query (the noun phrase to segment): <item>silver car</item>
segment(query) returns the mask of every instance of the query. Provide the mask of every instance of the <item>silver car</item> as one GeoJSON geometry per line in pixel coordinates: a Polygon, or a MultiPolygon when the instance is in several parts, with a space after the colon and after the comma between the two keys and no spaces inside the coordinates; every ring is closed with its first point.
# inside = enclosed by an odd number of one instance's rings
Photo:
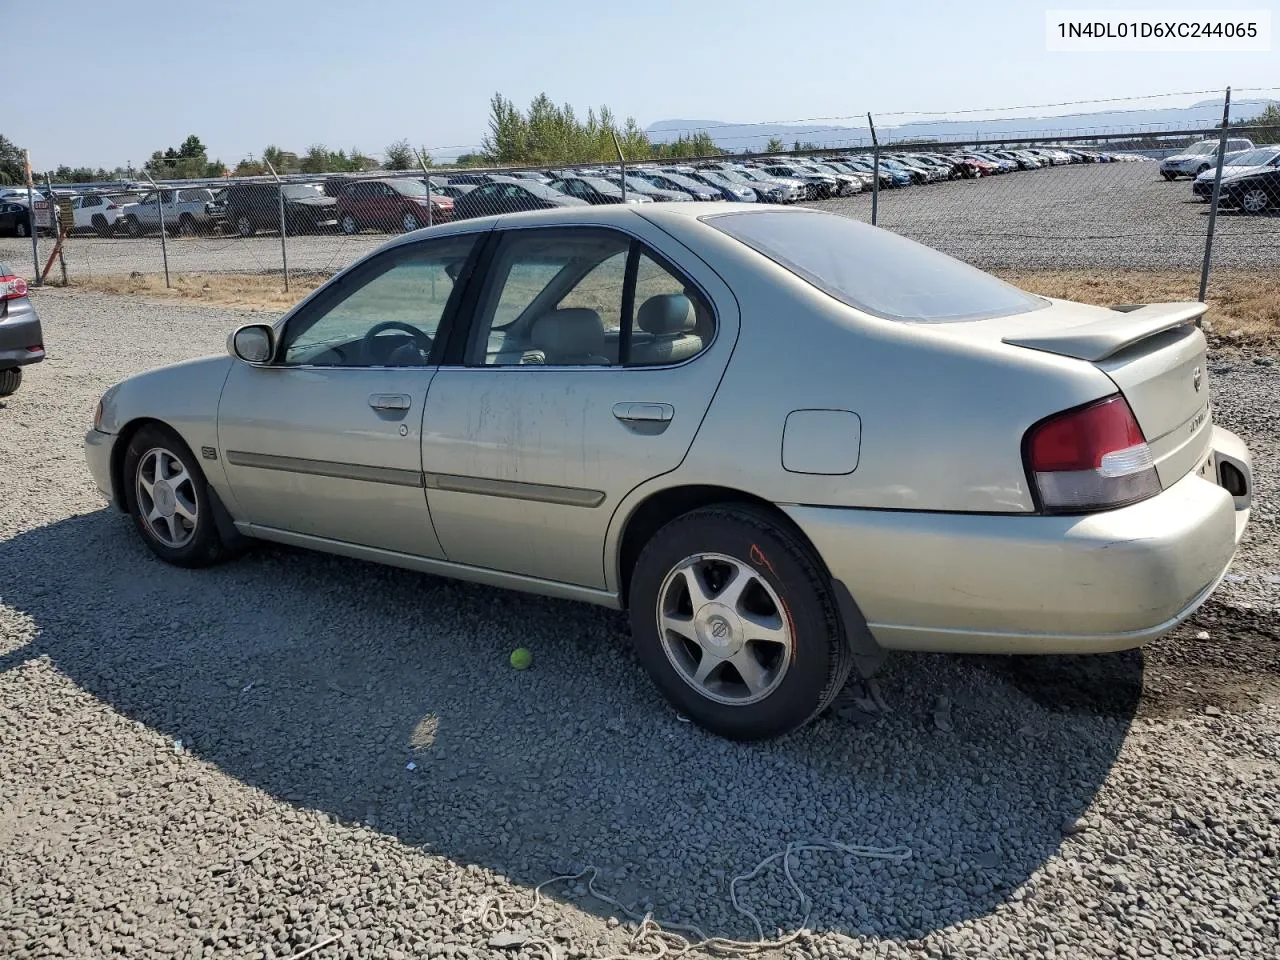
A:
{"type": "Polygon", "coordinates": [[[106,391],[85,441],[92,476],[160,558],[184,567],[206,566],[257,538],[627,610],[639,659],[675,709],[722,736],[756,740],[793,730],[827,707],[853,669],[867,676],[891,650],[1011,653],[1105,652],[1138,646],[1171,630],[1203,602],[1227,570],[1250,513],[1251,457],[1239,439],[1211,423],[1200,303],[1172,303],[1110,309],[1036,297],[915,242],[839,215],[785,206],[692,203],[586,207],[467,220],[404,235],[350,266],[274,323],[243,326],[228,338],[228,352],[136,375],[106,391]]]}

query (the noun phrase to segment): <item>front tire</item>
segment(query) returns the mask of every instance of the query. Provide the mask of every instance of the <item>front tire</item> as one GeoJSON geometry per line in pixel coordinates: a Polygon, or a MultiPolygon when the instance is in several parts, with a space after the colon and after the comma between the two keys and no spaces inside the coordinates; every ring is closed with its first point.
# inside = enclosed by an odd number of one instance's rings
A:
{"type": "Polygon", "coordinates": [[[15,226],[15,235],[18,237],[25,237],[29,236],[29,227],[27,223],[20,220],[15,226]]]}
{"type": "Polygon", "coordinates": [[[186,237],[193,237],[198,233],[195,218],[189,214],[182,214],[179,218],[177,226],[177,232],[179,236],[186,237]]]}
{"type": "Polygon", "coordinates": [[[93,230],[98,237],[108,237],[111,233],[111,227],[103,215],[97,214],[92,217],[91,224],[93,230]]]}
{"type": "Polygon", "coordinates": [[[237,217],[235,222],[237,234],[242,238],[248,238],[254,236],[257,231],[252,219],[246,214],[242,214],[237,217]]]}
{"type": "Polygon", "coordinates": [[[631,577],[630,620],[637,655],[653,682],[675,708],[709,731],[732,740],[751,741],[779,737],[807,723],[830,704],[848,677],[853,659],[824,570],[809,546],[767,511],[748,505],[722,505],[698,509],[667,524],[645,545],[631,577]]]}
{"type": "Polygon", "coordinates": [[[1162,171],[1161,176],[1167,181],[1171,181],[1175,180],[1177,176],[1176,172],[1168,171],[1162,171]]]}
{"type": "Polygon", "coordinates": [[[131,238],[139,238],[142,234],[142,228],[140,223],[136,217],[131,216],[125,218],[124,225],[125,233],[131,238]]]}
{"type": "Polygon", "coordinates": [[[128,509],[143,540],[158,557],[173,565],[191,568],[207,566],[220,560],[227,553],[216,524],[207,483],[194,456],[176,433],[158,424],[142,427],[131,439],[125,452],[121,479],[128,509]]]}
{"type": "Polygon", "coordinates": [[[359,224],[352,215],[348,214],[343,216],[340,221],[340,226],[343,233],[347,235],[353,235],[359,232],[359,224]]]}
{"type": "Polygon", "coordinates": [[[417,216],[411,212],[405,212],[402,217],[401,221],[401,225],[403,232],[413,232],[421,227],[421,222],[417,216]]]}
{"type": "Polygon", "coordinates": [[[6,397],[15,393],[21,384],[23,375],[22,368],[16,367],[3,370],[0,370],[0,397],[6,397]]]}

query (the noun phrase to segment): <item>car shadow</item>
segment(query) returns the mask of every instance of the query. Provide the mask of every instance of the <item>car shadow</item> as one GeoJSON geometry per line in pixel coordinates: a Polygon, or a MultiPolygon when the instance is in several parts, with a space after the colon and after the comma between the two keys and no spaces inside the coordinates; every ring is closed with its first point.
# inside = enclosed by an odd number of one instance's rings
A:
{"type": "MultiPolygon", "coordinates": [[[[121,515],[105,509],[18,534],[0,545],[4,602],[34,621],[34,638],[0,657],[0,673],[40,657],[117,711],[163,733],[235,779],[292,803],[371,826],[403,842],[463,864],[483,864],[529,886],[583,863],[602,868],[601,888],[630,903],[651,905],[658,919],[698,923],[708,935],[750,935],[729,904],[728,881],[794,840],[910,847],[911,859],[898,865],[807,853],[799,881],[820,871],[838,873],[842,902],[816,902],[811,929],[909,939],[996,910],[1061,847],[1065,824],[1087,809],[1117,757],[1141,691],[1142,657],[1108,658],[1111,679],[1100,696],[1081,692],[1097,678],[1069,673],[1048,684],[999,662],[924,655],[893,658],[877,685],[889,712],[832,711],[798,734],[770,743],[741,746],[708,736],[667,710],[633,659],[623,615],[594,607],[505,592],[327,556],[264,546],[233,562],[200,572],[170,568],[152,557],[121,515]],[[519,644],[535,652],[532,670],[513,671],[507,656],[519,644]]],[[[739,888],[769,928],[798,922],[780,881],[772,905],[739,888]]],[[[610,913],[605,904],[555,891],[599,916],[610,913]]]]}

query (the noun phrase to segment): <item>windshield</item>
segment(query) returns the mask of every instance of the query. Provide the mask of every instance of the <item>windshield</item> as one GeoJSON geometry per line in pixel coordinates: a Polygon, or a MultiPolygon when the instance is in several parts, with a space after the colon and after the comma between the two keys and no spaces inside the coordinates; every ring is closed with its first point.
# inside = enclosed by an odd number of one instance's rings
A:
{"type": "Polygon", "coordinates": [[[815,211],[775,211],[710,215],[701,220],[757,251],[829,295],[864,312],[890,320],[944,322],[983,319],[1030,312],[1049,303],[925,245],[847,217],[815,211]]]}
{"type": "Polygon", "coordinates": [[[1217,141],[1202,141],[1192,145],[1183,151],[1184,154],[1195,156],[1206,155],[1216,152],[1217,148],[1217,141]]]}
{"type": "Polygon", "coordinates": [[[1280,154],[1275,148],[1270,149],[1257,149],[1232,157],[1228,161],[1229,165],[1238,166],[1259,166],[1268,164],[1280,154]]]}
{"type": "Polygon", "coordinates": [[[295,200],[324,195],[321,186],[314,184],[286,184],[281,187],[281,191],[285,198],[295,200]]]}

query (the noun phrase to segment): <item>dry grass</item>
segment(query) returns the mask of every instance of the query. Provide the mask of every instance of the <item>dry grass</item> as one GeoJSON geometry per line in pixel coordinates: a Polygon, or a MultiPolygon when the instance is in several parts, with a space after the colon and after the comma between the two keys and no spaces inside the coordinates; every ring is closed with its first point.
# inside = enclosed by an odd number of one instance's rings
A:
{"type": "MultiPolygon", "coordinates": [[[[75,279],[70,286],[75,289],[100,293],[178,299],[216,306],[283,311],[327,279],[323,274],[303,274],[291,277],[291,290],[286,293],[280,276],[244,274],[185,274],[173,277],[173,288],[165,289],[163,278],[153,275],[88,277],[75,279]]],[[[1058,270],[1000,270],[995,272],[1018,286],[1043,295],[1102,305],[1196,300],[1200,275],[1192,271],[1066,269],[1058,270]]],[[[1209,286],[1209,322],[1213,333],[1227,338],[1280,344],[1280,268],[1270,270],[1214,271],[1209,286]]]]}

